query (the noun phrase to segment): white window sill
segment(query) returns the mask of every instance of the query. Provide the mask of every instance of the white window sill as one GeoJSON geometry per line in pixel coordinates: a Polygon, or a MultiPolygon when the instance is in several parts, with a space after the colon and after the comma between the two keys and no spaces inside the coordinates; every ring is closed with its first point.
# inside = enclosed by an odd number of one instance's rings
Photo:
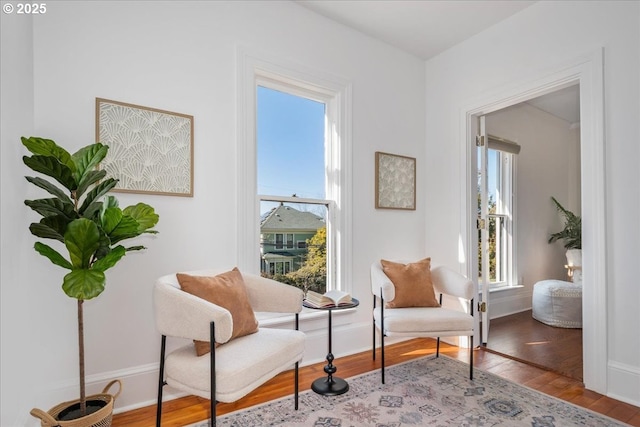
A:
{"type": "Polygon", "coordinates": [[[505,286],[493,287],[489,289],[489,293],[494,293],[512,290],[521,289],[525,287],[522,285],[513,285],[511,286],[505,286]]]}
{"type": "MultiPolygon", "coordinates": [[[[293,321],[295,317],[293,314],[287,313],[256,312],[255,315],[260,327],[269,327],[285,325],[293,321]]],[[[299,315],[299,320],[301,323],[325,317],[327,314],[327,310],[322,310],[303,308],[299,315]]],[[[355,313],[357,307],[345,309],[333,310],[332,317],[355,313]]]]}

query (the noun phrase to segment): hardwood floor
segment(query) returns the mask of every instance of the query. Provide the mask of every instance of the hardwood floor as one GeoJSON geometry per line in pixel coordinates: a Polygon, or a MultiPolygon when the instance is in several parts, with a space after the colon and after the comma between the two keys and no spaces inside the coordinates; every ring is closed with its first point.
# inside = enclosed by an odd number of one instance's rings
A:
{"type": "Polygon", "coordinates": [[[572,329],[552,327],[537,321],[531,316],[531,310],[499,318],[491,321],[487,345],[487,349],[561,374],[580,381],[583,381],[582,338],[582,329],[572,329]]]}
{"type": "MultiPolygon", "coordinates": [[[[547,394],[603,414],[631,425],[640,427],[640,408],[624,403],[585,389],[581,382],[554,372],[513,360],[479,348],[474,352],[474,367],[481,369],[547,394]]],[[[188,424],[207,419],[209,401],[198,397],[190,396],[163,403],[163,427],[182,427],[188,424]]],[[[239,401],[229,404],[218,404],[219,415],[285,396],[292,392],[293,375],[292,370],[279,375],[239,401]]],[[[435,339],[414,339],[385,347],[387,366],[435,353],[435,339]]],[[[371,351],[348,356],[337,358],[335,362],[340,376],[345,378],[380,368],[379,356],[373,362],[371,351]]],[[[114,415],[112,426],[147,427],[155,425],[156,405],[114,415]]],[[[321,363],[300,368],[300,391],[309,390],[314,379],[325,375],[323,371],[324,363],[321,363]]],[[[468,350],[442,344],[441,353],[468,362],[468,350]]]]}

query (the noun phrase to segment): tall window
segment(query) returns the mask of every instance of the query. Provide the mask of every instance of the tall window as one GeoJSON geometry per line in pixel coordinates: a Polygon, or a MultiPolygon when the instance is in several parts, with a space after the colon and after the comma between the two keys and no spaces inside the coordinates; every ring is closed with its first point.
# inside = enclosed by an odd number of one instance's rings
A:
{"type": "Polygon", "coordinates": [[[325,292],[328,285],[336,287],[329,279],[327,249],[332,247],[332,225],[327,221],[335,203],[326,197],[327,170],[328,166],[325,157],[327,140],[325,129],[327,104],[317,94],[288,83],[258,79],[257,84],[256,136],[257,158],[257,188],[260,207],[260,256],[261,274],[306,290],[325,292]]]}
{"type": "MultiPolygon", "coordinates": [[[[489,248],[489,282],[492,287],[511,286],[516,284],[514,230],[515,219],[514,215],[515,197],[515,159],[520,147],[516,144],[489,136],[488,161],[487,165],[488,195],[489,212],[486,226],[489,232],[488,250],[489,248]]],[[[484,273],[482,269],[482,254],[479,241],[479,269],[481,278],[484,273]]]]}
{"type": "Polygon", "coordinates": [[[238,237],[238,268],[247,272],[280,275],[279,279],[306,288],[351,290],[351,182],[351,83],[338,77],[280,58],[259,56],[240,47],[238,52],[239,118],[237,227],[238,237]]]}

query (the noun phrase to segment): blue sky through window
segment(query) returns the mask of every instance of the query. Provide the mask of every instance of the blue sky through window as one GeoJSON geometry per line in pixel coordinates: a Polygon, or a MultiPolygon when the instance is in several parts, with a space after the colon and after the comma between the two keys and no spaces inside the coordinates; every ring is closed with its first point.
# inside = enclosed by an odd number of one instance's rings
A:
{"type": "Polygon", "coordinates": [[[258,194],[267,195],[290,196],[295,194],[299,197],[321,199],[325,199],[325,170],[324,147],[325,104],[305,98],[258,86],[257,91],[257,164],[258,194]]]}
{"type": "MultiPolygon", "coordinates": [[[[487,179],[488,177],[488,191],[490,196],[494,201],[496,200],[497,184],[497,163],[499,159],[499,152],[495,150],[489,149],[488,152],[487,179]]],[[[480,161],[480,157],[478,154],[478,171],[481,166],[480,161]]]]}

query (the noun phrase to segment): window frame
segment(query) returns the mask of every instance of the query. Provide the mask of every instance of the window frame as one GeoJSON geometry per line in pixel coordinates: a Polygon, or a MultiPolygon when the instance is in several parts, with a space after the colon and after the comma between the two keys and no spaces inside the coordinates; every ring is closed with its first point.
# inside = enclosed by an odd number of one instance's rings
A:
{"type": "Polygon", "coordinates": [[[256,118],[257,110],[257,85],[264,85],[325,103],[325,165],[328,170],[325,187],[326,191],[325,200],[281,197],[278,201],[297,203],[328,203],[327,210],[327,287],[351,291],[352,240],[351,235],[352,212],[350,195],[352,186],[351,163],[351,82],[292,62],[238,48],[238,121],[237,180],[238,184],[237,215],[238,220],[237,263],[240,270],[260,274],[260,234],[259,225],[261,196],[257,194],[256,118]]]}
{"type": "Polygon", "coordinates": [[[275,240],[274,241],[274,249],[278,250],[279,249],[284,249],[284,233],[274,233],[275,240]],[[280,237],[280,239],[277,238],[280,237]]]}
{"type": "MultiPolygon", "coordinates": [[[[501,220],[505,221],[505,231],[504,242],[506,253],[502,258],[506,258],[504,267],[504,280],[489,281],[490,289],[496,289],[517,286],[517,264],[516,225],[517,217],[515,213],[516,203],[516,193],[515,189],[516,179],[516,167],[517,155],[497,148],[489,148],[489,150],[496,152],[498,158],[496,162],[497,168],[496,186],[497,193],[495,202],[496,204],[496,213],[488,215],[488,220],[492,219],[496,219],[496,235],[498,235],[497,227],[497,223],[501,220]]],[[[496,249],[496,258],[500,255],[496,249]]],[[[496,260],[496,270],[498,267],[498,260],[496,260]]]]}

